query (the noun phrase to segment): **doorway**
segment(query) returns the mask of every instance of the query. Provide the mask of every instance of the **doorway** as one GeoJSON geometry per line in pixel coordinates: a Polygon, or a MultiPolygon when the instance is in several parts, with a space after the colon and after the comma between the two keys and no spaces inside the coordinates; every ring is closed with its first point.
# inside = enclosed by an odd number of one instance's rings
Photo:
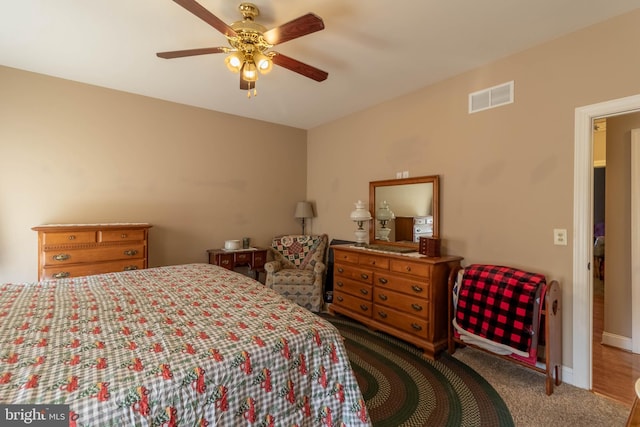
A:
{"type": "Polygon", "coordinates": [[[632,286],[631,273],[633,269],[630,241],[633,235],[632,213],[629,208],[630,198],[634,196],[633,177],[628,175],[633,166],[631,151],[634,143],[629,138],[629,129],[640,125],[640,113],[633,113],[594,121],[593,142],[594,169],[593,174],[593,246],[592,282],[593,302],[592,391],[630,405],[635,397],[634,382],[640,375],[640,356],[632,353],[632,329],[634,308],[630,301],[632,286]],[[611,260],[611,265],[607,265],[605,275],[605,260],[611,260]],[[611,243],[611,250],[604,243],[611,243]]]}
{"type": "MultiPolygon", "coordinates": [[[[640,95],[629,97],[579,108],[575,111],[574,191],[573,283],[573,384],[579,387],[591,390],[592,385],[593,281],[592,271],[593,257],[593,153],[592,128],[595,118],[610,117],[640,111],[640,95]]],[[[634,286],[632,302],[640,295],[640,290],[634,286]]],[[[634,325],[634,331],[640,331],[640,327],[634,325]]]]}

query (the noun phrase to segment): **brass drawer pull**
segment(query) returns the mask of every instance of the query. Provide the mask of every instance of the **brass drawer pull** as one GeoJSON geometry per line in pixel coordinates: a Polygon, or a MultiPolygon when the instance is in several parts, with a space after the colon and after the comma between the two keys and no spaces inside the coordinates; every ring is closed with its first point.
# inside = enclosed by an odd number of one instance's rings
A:
{"type": "Polygon", "coordinates": [[[131,266],[126,266],[124,267],[124,271],[130,271],[137,270],[138,268],[138,267],[134,265],[129,265],[131,266]]]}
{"type": "Polygon", "coordinates": [[[370,277],[366,274],[362,273],[361,276],[361,278],[366,280],[367,279],[370,277]]]}
{"type": "Polygon", "coordinates": [[[344,285],[344,283],[340,281],[338,281],[337,283],[336,281],[336,286],[341,287],[345,286],[344,285]]]}
{"type": "Polygon", "coordinates": [[[126,250],[128,251],[124,251],[124,254],[128,256],[133,256],[137,254],[139,252],[136,250],[126,250]]]}
{"type": "Polygon", "coordinates": [[[384,294],[379,294],[379,299],[383,300],[384,301],[385,301],[389,298],[384,294]]]}
{"type": "Polygon", "coordinates": [[[415,285],[413,285],[412,288],[413,291],[417,293],[422,292],[423,290],[423,288],[419,286],[415,285]]]}
{"type": "Polygon", "coordinates": [[[74,235],[69,235],[68,238],[68,240],[75,240],[76,238],[76,236],[74,235]]]}
{"type": "Polygon", "coordinates": [[[52,277],[56,279],[58,279],[65,278],[70,276],[70,273],[68,272],[60,272],[58,273],[54,273],[52,277]]]}
{"type": "Polygon", "coordinates": [[[364,304],[361,304],[360,307],[362,311],[366,311],[368,310],[368,306],[364,304]]]}
{"type": "Polygon", "coordinates": [[[71,255],[67,254],[57,254],[53,256],[53,259],[57,261],[63,261],[67,260],[71,258],[71,255]]]}
{"type": "Polygon", "coordinates": [[[366,289],[361,288],[360,291],[360,293],[364,295],[368,295],[368,290],[366,289]]]}
{"type": "Polygon", "coordinates": [[[122,233],[121,236],[122,239],[124,239],[128,237],[128,235],[126,233],[122,233]]]}
{"type": "Polygon", "coordinates": [[[405,269],[408,273],[409,272],[411,271],[411,267],[410,266],[406,266],[405,269]]]}
{"type": "Polygon", "coordinates": [[[338,301],[343,302],[344,300],[342,296],[338,296],[337,299],[338,301]]]}
{"type": "Polygon", "coordinates": [[[376,265],[376,261],[375,260],[371,260],[370,262],[370,266],[371,265],[375,266],[376,265]]]}
{"type": "Polygon", "coordinates": [[[378,314],[378,316],[384,319],[386,319],[388,315],[387,314],[386,312],[379,311],[378,314]]]}
{"type": "Polygon", "coordinates": [[[225,259],[226,260],[222,260],[221,263],[221,265],[226,265],[230,263],[230,261],[225,259]]]}
{"type": "Polygon", "coordinates": [[[387,284],[388,282],[388,280],[386,278],[380,277],[378,281],[379,281],[379,283],[383,284],[387,284]]]}
{"type": "Polygon", "coordinates": [[[344,269],[340,267],[337,268],[339,269],[337,269],[339,273],[344,273],[344,269]]]}
{"type": "Polygon", "coordinates": [[[421,305],[417,304],[415,304],[415,303],[410,306],[416,311],[422,311],[423,307],[421,305]]]}
{"type": "Polygon", "coordinates": [[[412,322],[411,326],[414,330],[421,331],[422,329],[422,328],[419,324],[413,323],[412,322]]]}

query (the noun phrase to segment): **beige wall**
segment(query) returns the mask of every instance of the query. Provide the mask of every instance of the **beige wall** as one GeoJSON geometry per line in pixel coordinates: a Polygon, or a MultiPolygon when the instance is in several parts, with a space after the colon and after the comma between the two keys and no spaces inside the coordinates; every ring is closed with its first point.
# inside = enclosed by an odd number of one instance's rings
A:
{"type": "Polygon", "coordinates": [[[37,280],[37,234],[29,228],[46,223],[150,222],[150,264],[154,266],[178,263],[206,261],[206,249],[220,247],[226,239],[252,238],[254,244],[267,245],[274,234],[299,232],[300,226],[293,217],[296,202],[306,197],[306,131],[238,117],[7,68],[0,68],[0,282],[37,280]]]}
{"type": "Polygon", "coordinates": [[[355,200],[367,200],[368,181],[394,178],[397,171],[409,171],[411,176],[437,174],[441,176],[440,228],[444,252],[463,256],[466,263],[500,263],[538,271],[561,282],[563,290],[563,364],[572,367],[572,279],[574,116],[575,108],[640,93],[640,56],[635,54],[640,33],[640,10],[558,39],[459,76],[309,131],[308,142],[308,197],[317,201],[316,226],[323,231],[330,231],[335,238],[353,239],[354,226],[347,218],[355,200]],[[468,93],[515,80],[515,103],[471,115],[467,113],[468,93]],[[569,246],[554,246],[553,228],[568,229],[569,246]],[[596,53],[604,60],[593,61],[596,53]]]}
{"type": "Polygon", "coordinates": [[[606,148],[607,165],[606,170],[605,215],[605,298],[604,329],[605,333],[623,337],[632,338],[631,271],[631,150],[631,129],[640,128],[640,113],[634,113],[607,119],[606,148]]]}

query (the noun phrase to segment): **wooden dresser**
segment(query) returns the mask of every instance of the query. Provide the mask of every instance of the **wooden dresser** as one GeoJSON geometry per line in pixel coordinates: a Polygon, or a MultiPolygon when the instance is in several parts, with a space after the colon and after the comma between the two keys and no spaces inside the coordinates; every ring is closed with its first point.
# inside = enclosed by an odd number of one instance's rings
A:
{"type": "Polygon", "coordinates": [[[413,344],[422,349],[426,357],[434,359],[439,352],[447,347],[448,333],[448,300],[447,296],[448,276],[452,268],[460,265],[461,257],[447,256],[433,258],[412,256],[375,251],[345,245],[332,247],[334,254],[334,289],[333,302],[328,309],[332,312],[343,314],[360,322],[375,330],[383,331],[413,344]]]}
{"type": "Polygon", "coordinates": [[[145,223],[119,223],[117,224],[65,224],[36,226],[31,229],[38,232],[38,280],[74,277],[113,272],[148,268],[148,230],[152,225],[145,223]]]}

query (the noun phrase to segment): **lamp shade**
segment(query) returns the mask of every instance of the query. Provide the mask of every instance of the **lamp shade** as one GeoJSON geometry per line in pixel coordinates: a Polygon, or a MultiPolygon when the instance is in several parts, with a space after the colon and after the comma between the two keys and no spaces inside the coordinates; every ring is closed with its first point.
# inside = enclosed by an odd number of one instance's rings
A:
{"type": "Polygon", "coordinates": [[[258,77],[257,70],[255,63],[249,61],[245,61],[243,65],[241,70],[242,76],[244,80],[250,82],[254,82],[256,81],[258,77]]]}
{"type": "Polygon", "coordinates": [[[385,201],[384,201],[381,203],[381,207],[377,210],[376,214],[376,218],[381,221],[387,221],[395,218],[395,214],[391,211],[389,206],[387,202],[385,201]]]}
{"type": "Polygon", "coordinates": [[[359,200],[355,205],[356,209],[350,213],[350,219],[353,221],[365,221],[373,219],[370,213],[366,208],[365,203],[359,200]]]}
{"type": "Polygon", "coordinates": [[[301,201],[297,203],[295,212],[294,217],[297,218],[312,218],[316,215],[314,215],[312,206],[310,202],[302,201],[301,201]]]}
{"type": "Polygon", "coordinates": [[[244,60],[240,53],[236,52],[234,52],[225,58],[225,62],[227,66],[232,72],[237,73],[241,70],[244,60]]]}
{"type": "Polygon", "coordinates": [[[271,70],[273,65],[271,59],[265,55],[259,52],[255,52],[253,56],[254,62],[257,68],[262,74],[266,74],[271,70]]]}

